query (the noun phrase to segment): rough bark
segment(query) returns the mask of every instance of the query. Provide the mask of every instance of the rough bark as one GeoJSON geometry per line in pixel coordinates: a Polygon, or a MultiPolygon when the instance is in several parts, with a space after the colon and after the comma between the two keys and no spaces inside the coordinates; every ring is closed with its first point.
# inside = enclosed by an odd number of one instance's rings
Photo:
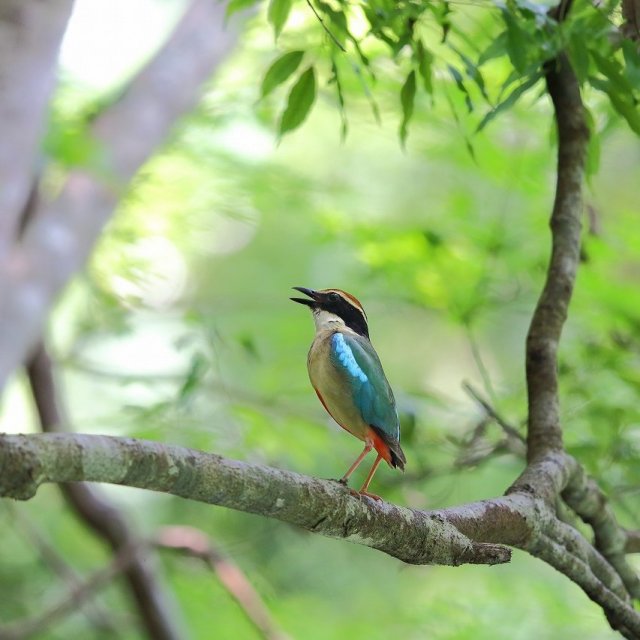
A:
{"type": "Polygon", "coordinates": [[[88,481],[112,483],[164,492],[199,501],[275,518],[329,537],[344,539],[380,550],[411,564],[433,564],[456,565],[467,563],[494,564],[509,561],[510,549],[496,545],[477,543],[468,539],[442,517],[383,503],[371,505],[368,500],[358,500],[340,483],[311,478],[287,471],[235,461],[185,448],[165,446],[159,443],[132,439],[70,434],[37,434],[25,436],[0,435],[0,496],[27,499],[33,496],[40,483],[88,481]]]}
{"type": "Polygon", "coordinates": [[[526,373],[529,411],[527,439],[527,457],[530,462],[550,451],[562,450],[562,430],[560,425],[557,371],[557,350],[563,327],[566,320],[580,255],[580,236],[582,212],[582,187],[588,138],[588,131],[577,79],[565,54],[547,63],[545,72],[548,91],[554,105],[558,136],[557,186],[550,224],[552,232],[552,251],[545,284],[530,325],[526,346],[526,373]]]}
{"type": "Polygon", "coordinates": [[[640,0],[622,0],[622,13],[624,20],[622,27],[622,32],[624,36],[636,41],[640,40],[640,0]]]}

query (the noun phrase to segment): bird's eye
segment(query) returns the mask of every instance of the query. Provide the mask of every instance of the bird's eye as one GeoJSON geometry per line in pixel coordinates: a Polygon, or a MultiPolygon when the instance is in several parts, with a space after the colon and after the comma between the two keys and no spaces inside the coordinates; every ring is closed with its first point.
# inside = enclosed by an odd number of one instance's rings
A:
{"type": "Polygon", "coordinates": [[[329,297],[332,302],[336,302],[340,301],[341,298],[340,295],[334,292],[332,292],[329,296],[329,297]]]}

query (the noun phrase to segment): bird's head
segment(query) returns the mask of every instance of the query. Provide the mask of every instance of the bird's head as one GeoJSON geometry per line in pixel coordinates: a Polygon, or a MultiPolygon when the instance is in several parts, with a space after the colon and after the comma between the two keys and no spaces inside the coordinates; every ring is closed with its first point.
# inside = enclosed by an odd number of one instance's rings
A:
{"type": "Polygon", "coordinates": [[[291,298],[292,301],[308,306],[312,311],[317,328],[327,328],[334,324],[343,324],[358,334],[368,338],[369,334],[366,314],[359,300],[352,295],[340,289],[313,290],[305,287],[294,287],[292,288],[304,294],[309,298],[291,298]]]}

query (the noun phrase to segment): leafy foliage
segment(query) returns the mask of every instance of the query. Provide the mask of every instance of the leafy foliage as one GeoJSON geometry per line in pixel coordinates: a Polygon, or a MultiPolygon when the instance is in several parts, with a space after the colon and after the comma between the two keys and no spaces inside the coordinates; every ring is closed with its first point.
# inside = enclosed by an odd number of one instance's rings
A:
{"type": "MultiPolygon", "coordinates": [[[[306,44],[307,49],[318,57],[330,56],[335,67],[336,46],[348,58],[358,74],[363,75],[363,68],[373,80],[378,74],[379,61],[384,58],[392,59],[399,69],[405,69],[400,95],[401,110],[400,141],[405,144],[415,96],[415,73],[422,79],[423,89],[429,95],[446,95],[453,88],[461,94],[470,114],[482,110],[472,95],[477,91],[481,99],[489,108],[476,127],[479,132],[496,116],[509,109],[521,98],[537,87],[544,64],[551,63],[561,50],[568,53],[582,83],[606,94],[612,107],[636,134],[640,129],[637,92],[640,58],[637,47],[614,34],[618,26],[615,15],[615,2],[600,7],[584,0],[577,1],[571,12],[559,22],[552,10],[541,4],[512,0],[503,5],[479,4],[476,9],[459,8],[444,0],[433,2],[388,2],[384,0],[352,5],[318,0],[309,3],[311,17],[316,18],[319,24],[315,29],[327,35],[328,46],[306,44]],[[473,14],[485,29],[480,30],[465,14],[473,14]],[[493,79],[488,87],[483,75],[488,71],[493,79]],[[510,68],[505,68],[504,58],[508,59],[510,68]],[[367,27],[362,29],[363,18],[367,27]]],[[[340,104],[344,101],[343,89],[334,82],[340,104]]]]}

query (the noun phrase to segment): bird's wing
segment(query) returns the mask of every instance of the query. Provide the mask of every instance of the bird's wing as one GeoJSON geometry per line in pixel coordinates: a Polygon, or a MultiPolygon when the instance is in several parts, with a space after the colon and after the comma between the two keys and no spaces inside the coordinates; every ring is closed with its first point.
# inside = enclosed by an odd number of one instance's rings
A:
{"type": "Polygon", "coordinates": [[[354,402],[361,414],[364,422],[379,429],[392,441],[399,441],[399,423],[393,393],[384,373],[380,360],[369,341],[359,336],[337,332],[331,337],[331,359],[335,367],[340,371],[349,387],[354,402]]]}

